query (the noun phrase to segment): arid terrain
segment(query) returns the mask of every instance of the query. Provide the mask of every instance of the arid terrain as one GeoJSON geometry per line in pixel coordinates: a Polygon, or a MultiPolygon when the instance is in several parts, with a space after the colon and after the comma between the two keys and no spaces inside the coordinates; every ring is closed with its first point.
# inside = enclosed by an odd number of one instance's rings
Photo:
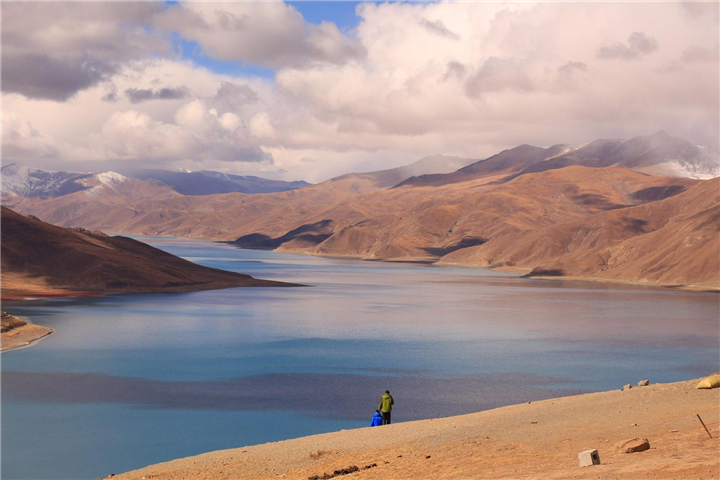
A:
{"type": "MultiPolygon", "coordinates": [[[[147,185],[138,180],[126,179],[100,186],[91,194],[86,190],[52,198],[14,196],[5,198],[5,204],[54,224],[109,232],[194,237],[233,242],[238,247],[267,249],[315,255],[346,256],[373,260],[418,261],[505,269],[540,276],[638,282],[702,289],[720,289],[720,180],[648,175],[667,171],[667,158],[685,158],[685,165],[700,168],[703,152],[690,143],[661,133],[626,141],[602,140],[575,149],[563,144],[544,149],[524,144],[450,173],[412,176],[412,168],[348,174],[308,187],[286,192],[251,195],[236,193],[186,197],[161,184],[147,185]]],[[[437,156],[444,162],[464,160],[437,156]]]]}
{"type": "Polygon", "coordinates": [[[204,267],[185,260],[126,237],[111,237],[99,232],[58,227],[33,218],[29,218],[2,207],[2,298],[40,296],[143,292],[176,292],[250,286],[281,286],[289,284],[254,279],[250,276],[204,267]]]}
{"type": "Polygon", "coordinates": [[[0,322],[0,347],[2,351],[6,351],[23,347],[52,333],[52,329],[38,325],[30,324],[19,318],[2,311],[0,313],[1,317],[0,322]]]}
{"type": "MultiPolygon", "coordinates": [[[[468,415],[344,431],[261,445],[214,452],[155,465],[112,477],[120,480],[249,479],[281,478],[302,480],[323,478],[412,479],[460,479],[477,478],[500,479],[716,479],[720,477],[720,460],[717,454],[720,444],[720,389],[697,390],[698,380],[669,383],[520,404],[468,415]],[[650,450],[629,454],[619,452],[615,444],[634,438],[647,438],[650,450]],[[597,448],[601,464],[583,468],[578,467],[578,452],[597,448]],[[695,414],[700,415],[714,438],[709,438],[695,414]]],[[[397,399],[396,410],[401,411],[403,402],[412,399],[397,399]]]]}

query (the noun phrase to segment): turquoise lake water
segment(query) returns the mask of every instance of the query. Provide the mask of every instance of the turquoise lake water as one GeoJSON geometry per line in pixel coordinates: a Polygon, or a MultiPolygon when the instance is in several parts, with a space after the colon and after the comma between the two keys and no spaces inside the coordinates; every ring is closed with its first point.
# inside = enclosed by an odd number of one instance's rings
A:
{"type": "Polygon", "coordinates": [[[204,241],[143,238],[147,243],[207,266],[251,274],[256,277],[308,284],[310,288],[245,288],[182,294],[119,295],[94,298],[4,302],[3,308],[56,331],[30,348],[5,353],[0,357],[2,373],[2,479],[90,479],[188,455],[367,425],[383,391],[390,388],[396,400],[393,422],[454,415],[543,398],[612,389],[644,379],[663,383],[698,377],[719,370],[720,295],[595,283],[532,280],[485,270],[323,258],[244,250],[204,241]]]}

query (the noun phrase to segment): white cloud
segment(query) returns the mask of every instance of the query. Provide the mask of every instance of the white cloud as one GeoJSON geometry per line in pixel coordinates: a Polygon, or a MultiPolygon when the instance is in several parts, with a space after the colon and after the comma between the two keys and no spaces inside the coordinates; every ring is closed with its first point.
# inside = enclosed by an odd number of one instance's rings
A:
{"type": "Polygon", "coordinates": [[[78,92],[97,84],[116,74],[123,62],[146,57],[159,52],[167,53],[169,45],[164,39],[143,28],[144,21],[162,9],[162,5],[156,2],[111,3],[98,2],[2,2],[2,87],[4,92],[16,92],[31,98],[66,100],[78,92]]]}
{"type": "Polygon", "coordinates": [[[4,158],[23,157],[32,157],[37,158],[58,156],[61,152],[60,146],[51,138],[41,133],[27,120],[19,118],[13,113],[3,113],[2,120],[2,147],[4,158]]]}
{"type": "MultiPolygon", "coordinates": [[[[358,6],[361,21],[351,38],[329,23],[309,25],[291,5],[252,3],[189,3],[149,14],[158,31],[177,30],[181,35],[199,42],[208,54],[216,58],[274,66],[276,79],[245,78],[213,73],[156,48],[161,58],[145,58],[146,49],[126,46],[134,37],[116,37],[111,24],[107,38],[120,38],[117,49],[129,49],[107,74],[100,75],[63,103],[48,95],[21,96],[13,89],[3,94],[3,114],[13,114],[12,126],[3,130],[3,152],[7,160],[55,158],[59,161],[140,161],[157,166],[232,170],[315,180],[345,171],[390,167],[434,152],[480,158],[521,143],[548,145],[563,142],[579,144],[598,138],[635,136],[661,129],[704,145],[718,143],[718,21],[715,9],[670,3],[371,3],[358,6]],[[623,47],[599,58],[600,50],[619,45],[623,47]]],[[[37,51],[67,64],[64,49],[73,57],[90,39],[105,38],[105,33],[80,31],[70,36],[70,24],[60,14],[61,48],[51,47],[35,36],[20,45],[23,56],[37,51]]],[[[51,19],[42,16],[38,32],[55,31],[51,19]]],[[[105,59],[106,40],[99,42],[92,58],[105,59]]],[[[158,41],[152,29],[138,45],[158,41]]]]}
{"type": "Polygon", "coordinates": [[[628,39],[628,45],[621,43],[616,43],[612,45],[604,46],[599,49],[596,56],[601,59],[613,59],[630,60],[637,59],[655,52],[658,48],[658,42],[653,38],[648,36],[642,32],[633,32],[628,39]]]}
{"type": "Polygon", "coordinates": [[[272,163],[272,156],[260,148],[254,143],[237,115],[227,113],[220,117],[201,100],[196,99],[184,104],[175,113],[173,123],[167,123],[154,120],[147,114],[131,110],[113,113],[102,127],[100,136],[92,136],[90,144],[106,146],[103,157],[113,160],[118,159],[160,161],[184,160],[220,162],[261,162],[272,163]]]}
{"type": "Polygon", "coordinates": [[[316,25],[306,23],[302,15],[292,6],[279,2],[187,2],[168,9],[157,17],[156,24],[163,29],[178,32],[185,38],[199,42],[209,56],[228,61],[239,61],[275,67],[304,65],[309,62],[342,63],[350,59],[362,57],[363,50],[360,44],[342,34],[334,24],[326,22],[316,25]]]}

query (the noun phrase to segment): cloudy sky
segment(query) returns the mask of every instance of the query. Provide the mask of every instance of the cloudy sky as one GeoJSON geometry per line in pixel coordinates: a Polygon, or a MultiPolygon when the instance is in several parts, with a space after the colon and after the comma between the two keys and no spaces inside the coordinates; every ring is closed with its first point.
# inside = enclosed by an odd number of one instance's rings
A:
{"type": "Polygon", "coordinates": [[[341,173],[402,165],[436,152],[479,159],[523,142],[543,146],[563,143],[579,145],[598,138],[629,138],[663,129],[701,145],[718,146],[719,65],[718,3],[500,3],[212,2],[67,3],[2,2],[2,161],[59,169],[107,169],[117,165],[218,170],[287,179],[319,181],[341,173]]]}

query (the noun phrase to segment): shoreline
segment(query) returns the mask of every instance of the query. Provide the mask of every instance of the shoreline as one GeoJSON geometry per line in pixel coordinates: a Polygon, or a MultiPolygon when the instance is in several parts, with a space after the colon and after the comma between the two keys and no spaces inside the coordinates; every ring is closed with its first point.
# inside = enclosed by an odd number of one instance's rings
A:
{"type": "Polygon", "coordinates": [[[0,333],[0,342],[1,346],[0,351],[3,353],[28,347],[33,345],[37,342],[53,333],[53,329],[30,323],[26,324],[12,329],[6,332],[0,333]]]}
{"type": "Polygon", "coordinates": [[[357,467],[351,477],[384,480],[423,478],[565,479],[626,478],[640,479],[717,478],[720,473],[720,459],[716,456],[720,443],[720,389],[700,390],[695,388],[699,379],[673,383],[661,384],[523,403],[466,415],[393,424],[388,426],[347,430],[252,446],[217,451],[157,464],[112,477],[119,480],[136,480],[151,478],[156,480],[207,479],[262,479],[279,478],[303,480],[357,467]],[[638,437],[649,439],[650,450],[627,455],[616,450],[615,444],[638,437]],[[594,448],[598,450],[602,464],[586,468],[578,467],[577,453],[594,448]],[[694,414],[700,414],[714,438],[708,437],[694,414]]]}
{"type": "Polygon", "coordinates": [[[7,291],[0,290],[0,300],[10,301],[13,300],[24,300],[29,301],[56,298],[85,297],[95,297],[113,295],[173,293],[190,293],[213,290],[222,290],[236,288],[269,288],[284,287],[288,288],[303,287],[307,287],[308,285],[290,283],[286,282],[267,280],[260,280],[252,278],[255,284],[247,285],[208,284],[200,286],[178,287],[154,287],[150,288],[104,291],[81,291],[63,290],[59,288],[55,290],[40,291],[34,290],[25,290],[17,288],[12,288],[7,291]]]}
{"type": "MultiPolygon", "coordinates": [[[[426,257],[407,257],[393,258],[365,257],[353,254],[322,254],[293,249],[244,248],[233,245],[234,240],[227,240],[189,236],[167,235],[157,235],[145,233],[113,232],[108,235],[148,238],[188,240],[202,241],[224,245],[242,250],[270,252],[282,254],[299,255],[312,257],[387,263],[410,264],[443,267],[457,267],[478,270],[486,270],[516,274],[520,277],[531,279],[559,281],[569,281],[633,285],[637,286],[654,287],[662,289],[711,293],[720,293],[720,287],[686,284],[671,284],[658,282],[576,276],[528,276],[534,268],[505,266],[491,267],[440,261],[442,259],[433,259],[426,257]]],[[[18,297],[11,298],[2,297],[6,299],[17,299],[18,297]]],[[[60,295],[59,296],[75,296],[75,295],[60,295]]]]}
{"type": "MultiPolygon", "coordinates": [[[[243,250],[272,252],[284,254],[292,254],[322,258],[334,258],[344,260],[355,260],[362,261],[421,265],[443,267],[456,267],[477,270],[488,270],[497,272],[518,274],[519,277],[530,279],[558,281],[569,281],[632,285],[684,291],[689,291],[709,293],[720,293],[720,287],[686,284],[672,284],[657,282],[629,280],[625,279],[613,279],[585,276],[544,276],[540,275],[532,276],[528,275],[534,268],[524,267],[515,267],[507,266],[491,267],[457,263],[418,257],[384,258],[372,258],[349,254],[321,254],[290,249],[286,250],[236,247],[231,241],[209,240],[215,243],[219,243],[243,250]]],[[[157,237],[161,238],[175,238],[184,239],[207,240],[193,237],[157,237]]]]}

